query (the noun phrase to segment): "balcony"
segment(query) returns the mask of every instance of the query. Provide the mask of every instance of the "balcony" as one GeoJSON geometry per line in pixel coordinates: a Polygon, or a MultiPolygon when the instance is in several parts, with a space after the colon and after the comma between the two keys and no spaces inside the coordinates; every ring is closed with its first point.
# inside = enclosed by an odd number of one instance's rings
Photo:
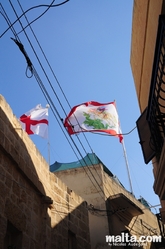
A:
{"type": "Polygon", "coordinates": [[[160,161],[162,149],[164,145],[165,131],[165,15],[161,15],[159,18],[159,22],[157,36],[155,51],[153,66],[150,89],[148,105],[146,119],[147,119],[150,130],[152,140],[154,148],[155,148],[155,155],[158,162],[160,161]]]}
{"type": "MultiPolygon", "coordinates": [[[[161,200],[165,200],[165,172],[164,174],[165,170],[165,142],[164,145],[162,149],[161,157],[160,158],[158,168],[160,169],[156,171],[155,176],[155,180],[153,188],[154,188],[155,193],[159,196],[161,200]]],[[[165,220],[165,216],[164,214],[164,218],[165,220]]]]}

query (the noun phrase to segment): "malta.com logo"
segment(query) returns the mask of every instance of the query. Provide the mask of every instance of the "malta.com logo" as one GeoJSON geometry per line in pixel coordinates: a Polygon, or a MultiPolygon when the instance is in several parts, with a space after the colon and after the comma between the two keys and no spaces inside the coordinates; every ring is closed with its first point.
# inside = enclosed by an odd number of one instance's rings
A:
{"type": "Polygon", "coordinates": [[[143,246],[147,246],[148,243],[155,242],[161,242],[163,237],[155,235],[151,236],[150,235],[146,236],[142,236],[138,237],[135,235],[131,235],[128,233],[124,233],[124,232],[120,234],[122,235],[106,235],[105,237],[107,242],[109,246],[136,246],[138,247],[143,246]]]}

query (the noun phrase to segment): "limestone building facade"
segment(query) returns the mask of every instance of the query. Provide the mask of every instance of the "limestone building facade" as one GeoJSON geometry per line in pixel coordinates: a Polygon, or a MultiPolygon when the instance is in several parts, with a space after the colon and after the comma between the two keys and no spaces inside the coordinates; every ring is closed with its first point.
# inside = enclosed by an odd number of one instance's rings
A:
{"type": "Polygon", "coordinates": [[[19,121],[13,114],[12,110],[5,100],[0,94],[0,248],[4,249],[83,249],[85,248],[90,249],[90,243],[89,226],[87,204],[81,197],[67,187],[59,178],[49,171],[49,166],[41,155],[32,141],[26,133],[21,128],[19,121]]]}
{"type": "Polygon", "coordinates": [[[165,97],[165,34],[165,1],[163,0],[158,1],[152,0],[134,0],[132,31],[131,58],[131,64],[138,101],[141,112],[141,116],[137,119],[137,126],[139,134],[140,142],[146,165],[152,160],[153,166],[154,181],[153,186],[155,193],[159,196],[162,207],[160,210],[162,220],[165,224],[165,142],[165,97]]]}
{"type": "MultiPolygon", "coordinates": [[[[134,195],[127,191],[121,183],[94,153],[88,154],[80,161],[69,163],[62,163],[56,162],[50,166],[50,171],[55,173],[54,174],[59,178],[71,189],[83,198],[88,204],[91,245],[91,249],[108,249],[111,244],[111,248],[133,248],[131,249],[139,248],[139,244],[128,245],[127,243],[118,245],[109,243],[106,240],[106,235],[113,235],[115,236],[127,233],[132,236],[137,236],[138,239],[141,236],[151,236],[155,235],[161,236],[161,232],[159,228],[158,221],[156,215],[151,212],[149,206],[143,204],[142,199],[137,200],[134,195]],[[93,177],[94,176],[95,181],[92,181],[93,177]]],[[[152,248],[153,249],[159,248],[163,249],[163,243],[154,243],[148,242],[140,247],[146,249],[152,248]]]]}
{"type": "MultiPolygon", "coordinates": [[[[0,94],[0,223],[1,227],[0,232],[0,248],[5,249],[92,249],[127,248],[128,244],[115,246],[109,242],[109,235],[116,236],[123,234],[136,235],[138,239],[141,236],[150,236],[155,235],[160,236],[161,232],[156,217],[149,209],[149,207],[144,205],[125,189],[118,179],[112,174],[95,154],[87,155],[82,168],[77,166],[82,165],[82,161],[76,162],[74,169],[68,165],[66,170],[60,170],[63,164],[57,164],[58,171],[54,173],[50,172],[49,166],[27,134],[22,129],[18,120],[14,115],[10,107],[5,100],[0,94]],[[92,177],[95,181],[91,181],[92,177]]],[[[146,249],[153,248],[151,249],[163,248],[161,243],[152,243],[150,242],[140,247],[146,249]]],[[[136,244],[128,247],[133,249],[140,248],[136,244]]]]}

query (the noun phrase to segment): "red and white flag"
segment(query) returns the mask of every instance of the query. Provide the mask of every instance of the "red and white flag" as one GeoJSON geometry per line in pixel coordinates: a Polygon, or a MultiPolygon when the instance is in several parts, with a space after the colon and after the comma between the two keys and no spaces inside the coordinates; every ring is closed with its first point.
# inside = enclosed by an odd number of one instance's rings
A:
{"type": "Polygon", "coordinates": [[[72,108],[70,112],[64,121],[64,125],[67,129],[70,135],[81,132],[104,132],[109,134],[115,136],[119,137],[120,142],[122,142],[123,137],[121,133],[118,116],[115,104],[115,102],[111,102],[109,103],[103,104],[93,101],[89,102],[87,102],[76,106],[72,108]]]}
{"type": "Polygon", "coordinates": [[[44,108],[40,105],[37,105],[37,106],[24,114],[20,117],[21,124],[23,129],[30,135],[32,134],[36,134],[44,138],[48,138],[48,108],[44,108]]]}

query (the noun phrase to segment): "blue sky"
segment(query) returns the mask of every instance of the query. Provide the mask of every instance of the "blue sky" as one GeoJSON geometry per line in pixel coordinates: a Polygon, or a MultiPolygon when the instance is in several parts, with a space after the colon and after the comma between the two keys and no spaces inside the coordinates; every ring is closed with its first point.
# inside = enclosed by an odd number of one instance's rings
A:
{"type": "MultiPolygon", "coordinates": [[[[66,118],[63,108],[67,114],[70,110],[70,107],[92,100],[103,103],[116,101],[122,132],[127,133],[133,129],[136,125],[136,121],[140,115],[130,63],[132,18],[133,10],[133,1],[113,0],[99,0],[95,1],[79,0],[72,0],[59,7],[50,8],[45,14],[31,25],[36,36],[58,80],[59,85],[53,76],[46,62],[30,29],[29,28],[19,34],[19,38],[46,88],[61,118],[66,118]],[[31,47],[29,41],[32,45],[49,79],[55,90],[56,96],[52,91],[31,47]]],[[[1,45],[0,54],[1,59],[0,64],[1,85],[0,92],[3,95],[15,114],[18,118],[24,113],[39,104],[45,106],[47,103],[34,77],[28,79],[25,74],[27,65],[24,57],[16,45],[10,38],[14,36],[10,29],[0,40],[1,45]]],[[[79,138],[84,146],[85,151],[74,135],[73,138],[83,156],[87,153],[95,152],[102,162],[110,169],[113,174],[117,176],[125,187],[130,190],[127,172],[122,147],[117,138],[101,135],[97,135],[86,133],[87,142],[83,134],[79,134],[79,138]]],[[[159,204],[159,198],[154,194],[153,187],[154,180],[151,161],[147,166],[144,162],[138,136],[137,129],[124,137],[124,138],[134,194],[138,199],[142,195],[150,204],[155,205],[159,204]]],[[[49,131],[50,153],[50,163],[59,162],[69,162],[78,161],[64,134],[50,109],[49,110],[49,131]]],[[[48,160],[48,141],[34,135],[31,138],[43,156],[48,160]]],[[[3,0],[1,2],[11,22],[15,22],[16,18],[9,1],[3,0]]],[[[28,11],[27,16],[30,23],[46,9],[42,7],[28,11]]],[[[43,4],[43,2],[34,0],[24,1],[20,1],[24,11],[35,5],[43,4]]],[[[0,15],[0,35],[9,27],[8,26],[2,15],[0,15]]],[[[12,0],[13,5],[19,17],[22,13],[19,6],[17,0],[12,0]]],[[[18,22],[13,26],[17,34],[22,28],[18,22]]],[[[27,25],[25,18],[20,18],[23,26],[27,25]]],[[[60,3],[57,0],[55,4],[60,3]]]]}

